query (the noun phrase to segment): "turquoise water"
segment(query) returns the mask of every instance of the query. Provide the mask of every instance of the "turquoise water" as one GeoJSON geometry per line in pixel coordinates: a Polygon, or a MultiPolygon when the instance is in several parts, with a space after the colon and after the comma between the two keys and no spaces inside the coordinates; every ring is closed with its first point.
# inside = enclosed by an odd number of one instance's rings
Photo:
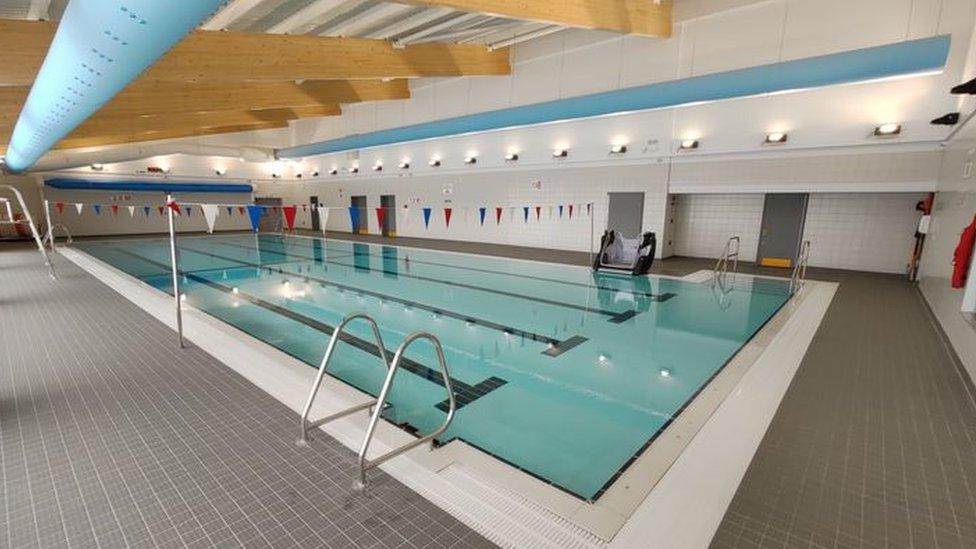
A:
{"type": "MultiPolygon", "coordinates": [[[[460,406],[450,429],[439,438],[440,443],[458,438],[582,498],[596,500],[630,462],[789,298],[786,281],[740,279],[729,294],[720,297],[710,286],[665,278],[594,274],[587,268],[310,238],[242,234],[183,238],[179,242],[183,289],[190,304],[317,368],[333,328],[349,313],[365,311],[377,318],[390,354],[411,331],[431,331],[442,340],[460,406]]],[[[434,430],[443,420],[445,395],[431,346],[421,341],[407,352],[408,364],[396,378],[385,419],[422,433],[434,430]]],[[[162,238],[79,243],[76,247],[166,292],[171,291],[168,241],[162,238]]],[[[367,324],[354,323],[348,328],[357,341],[339,344],[330,374],[368,393],[377,394],[385,373],[367,324]]]]}

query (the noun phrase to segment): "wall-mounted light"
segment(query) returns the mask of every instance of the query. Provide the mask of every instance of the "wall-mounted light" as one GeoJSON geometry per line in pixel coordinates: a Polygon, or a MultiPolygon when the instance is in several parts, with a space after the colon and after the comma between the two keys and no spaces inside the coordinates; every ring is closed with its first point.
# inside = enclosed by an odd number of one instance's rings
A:
{"type": "Polygon", "coordinates": [[[383,170],[383,165],[380,163],[376,163],[372,168],[373,171],[375,172],[379,172],[383,170]]]}
{"type": "Polygon", "coordinates": [[[568,155],[568,149],[562,148],[557,148],[553,150],[552,155],[555,158],[566,158],[568,155]]]}
{"type": "Polygon", "coordinates": [[[301,179],[303,176],[304,175],[300,172],[297,172],[295,175],[295,176],[297,179],[301,179]]]}
{"type": "Polygon", "coordinates": [[[350,166],[347,171],[351,174],[355,174],[359,173],[359,166],[350,166]]]}
{"type": "Polygon", "coordinates": [[[628,149],[627,145],[623,144],[612,144],[610,148],[610,154],[615,155],[621,155],[626,153],[628,149]]]}
{"type": "Polygon", "coordinates": [[[333,167],[329,170],[329,174],[335,176],[333,175],[337,175],[339,170],[338,169],[337,167],[333,167]]]}
{"type": "Polygon", "coordinates": [[[477,163],[477,156],[471,155],[464,157],[464,163],[469,165],[477,163]]]}
{"type": "Polygon", "coordinates": [[[270,174],[272,178],[277,179],[281,177],[281,174],[277,173],[278,172],[274,172],[270,174]]]}
{"type": "Polygon", "coordinates": [[[788,134],[784,132],[771,132],[766,134],[764,144],[779,144],[786,143],[788,139],[788,134]]]}
{"type": "Polygon", "coordinates": [[[430,161],[429,162],[429,166],[434,167],[440,167],[441,165],[441,160],[437,157],[432,157],[430,161]]]}
{"type": "Polygon", "coordinates": [[[410,167],[410,160],[407,158],[403,158],[399,164],[398,167],[401,169],[409,169],[410,167]]]}
{"type": "Polygon", "coordinates": [[[318,177],[320,176],[320,172],[317,170],[316,170],[311,173],[312,177],[318,177]]]}
{"type": "Polygon", "coordinates": [[[227,172],[227,168],[225,167],[216,167],[214,171],[217,176],[224,176],[227,172]]]}
{"type": "Polygon", "coordinates": [[[901,134],[902,127],[899,123],[885,123],[876,127],[874,131],[874,136],[893,136],[901,134]]]}
{"type": "Polygon", "coordinates": [[[681,141],[679,148],[680,151],[688,151],[698,149],[700,144],[698,140],[694,139],[686,139],[681,141]]]}
{"type": "Polygon", "coordinates": [[[510,152],[506,154],[504,158],[506,162],[515,162],[519,160],[519,154],[515,152],[510,152]]]}
{"type": "Polygon", "coordinates": [[[90,169],[94,171],[100,171],[104,170],[104,165],[99,163],[94,163],[90,165],[90,169]]]}

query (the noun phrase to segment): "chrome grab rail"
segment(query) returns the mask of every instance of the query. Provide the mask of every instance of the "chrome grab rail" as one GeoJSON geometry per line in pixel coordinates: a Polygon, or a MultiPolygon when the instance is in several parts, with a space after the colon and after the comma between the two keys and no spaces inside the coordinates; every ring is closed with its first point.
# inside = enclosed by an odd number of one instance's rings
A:
{"type": "Polygon", "coordinates": [[[737,273],[737,268],[740,245],[740,237],[736,235],[729,238],[724,245],[721,256],[717,261],[713,271],[712,286],[718,284],[723,290],[726,288],[725,282],[729,269],[729,263],[732,262],[732,270],[733,274],[737,273]]]}
{"type": "Polygon", "coordinates": [[[809,256],[810,240],[802,241],[801,247],[794,265],[790,280],[790,293],[795,294],[804,284],[806,277],[806,273],[809,256]]]}
{"type": "Polygon", "coordinates": [[[334,329],[326,351],[320,364],[319,370],[301,416],[301,437],[296,443],[300,446],[307,446],[309,437],[309,431],[324,424],[346,416],[361,410],[369,408],[376,404],[376,400],[363,403],[319,419],[310,422],[308,418],[316,396],[323,380],[339,339],[348,324],[352,321],[358,319],[363,319],[371,325],[383,365],[389,369],[390,365],[386,349],[383,343],[378,325],[372,317],[365,313],[354,313],[346,316],[338,326],[334,329]]]}
{"type": "Polygon", "coordinates": [[[66,238],[66,242],[69,244],[73,242],[72,235],[66,226],[62,224],[54,224],[50,225],[43,239],[44,243],[49,243],[52,251],[55,249],[55,229],[61,229],[66,238]]]}
{"type": "Polygon", "coordinates": [[[407,337],[397,349],[375,407],[370,420],[359,454],[359,478],[355,488],[360,489],[365,489],[367,482],[366,472],[393,458],[427,442],[431,442],[448,428],[456,412],[456,401],[448,368],[444,355],[442,346],[438,338],[432,334],[425,332],[415,332],[407,337]],[[445,421],[438,429],[427,435],[388,452],[371,460],[367,460],[366,455],[396,373],[399,367],[405,351],[411,344],[420,339],[426,339],[432,343],[435,349],[441,373],[448,396],[449,407],[445,421]]]}
{"type": "Polygon", "coordinates": [[[45,264],[49,268],[49,273],[52,279],[56,279],[53,263],[51,262],[32,216],[26,205],[22,194],[18,189],[10,185],[0,185],[0,189],[6,189],[11,191],[17,200],[24,215],[25,219],[17,221],[13,220],[13,214],[9,199],[3,198],[2,200],[5,204],[9,219],[6,223],[15,225],[22,224],[26,224],[30,229],[33,238],[44,260],[45,264]]]}

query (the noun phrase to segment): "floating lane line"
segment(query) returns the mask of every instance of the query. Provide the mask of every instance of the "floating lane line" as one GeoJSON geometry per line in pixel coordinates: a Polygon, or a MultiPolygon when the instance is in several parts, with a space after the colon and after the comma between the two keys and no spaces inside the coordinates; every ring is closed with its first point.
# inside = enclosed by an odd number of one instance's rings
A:
{"type": "MultiPolygon", "coordinates": [[[[379,272],[390,275],[408,278],[477,291],[484,292],[565,308],[602,315],[613,318],[627,311],[612,311],[581,305],[574,304],[523,294],[458,282],[411,274],[380,268],[345,263],[328,259],[324,259],[324,263],[347,267],[358,270],[379,272]]],[[[270,250],[262,250],[288,257],[301,257],[305,259],[315,261],[319,260],[289,251],[285,252],[270,250]]],[[[220,245],[250,250],[255,248],[220,241],[220,245]]]]}
{"type": "MultiPolygon", "coordinates": [[[[250,303],[316,330],[331,337],[336,327],[328,324],[239,290],[235,295],[232,288],[189,272],[180,271],[180,274],[193,281],[250,303]]],[[[452,377],[451,381],[454,389],[458,409],[507,384],[507,380],[492,376],[474,385],[471,385],[452,377]]],[[[444,388],[445,384],[440,372],[404,356],[399,364],[406,370],[444,388]]],[[[381,359],[383,355],[377,345],[344,331],[339,336],[340,341],[381,359]]],[[[170,265],[153,260],[127,250],[118,250],[123,254],[143,261],[169,272],[170,265]]],[[[387,356],[393,356],[393,350],[386,349],[387,356]]],[[[441,402],[436,407],[440,408],[441,402]]]]}

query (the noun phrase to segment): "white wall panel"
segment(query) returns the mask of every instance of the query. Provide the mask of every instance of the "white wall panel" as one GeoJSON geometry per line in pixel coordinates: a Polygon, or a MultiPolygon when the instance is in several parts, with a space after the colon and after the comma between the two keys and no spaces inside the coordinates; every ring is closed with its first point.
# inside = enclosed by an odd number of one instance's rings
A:
{"type": "Polygon", "coordinates": [[[803,239],[811,241],[810,266],[893,273],[904,273],[914,245],[914,236],[920,215],[915,210],[916,203],[925,197],[922,193],[827,193],[810,195],[803,239]]]}
{"type": "Polygon", "coordinates": [[[762,218],[764,194],[688,194],[678,196],[675,215],[674,250],[675,255],[690,257],[718,258],[727,240],[733,236],[740,236],[740,261],[756,261],[759,234],[762,218]]]}
{"type": "Polygon", "coordinates": [[[906,39],[913,0],[789,0],[783,40],[783,60],[822,55],[837,51],[869,47],[906,39]]]}

